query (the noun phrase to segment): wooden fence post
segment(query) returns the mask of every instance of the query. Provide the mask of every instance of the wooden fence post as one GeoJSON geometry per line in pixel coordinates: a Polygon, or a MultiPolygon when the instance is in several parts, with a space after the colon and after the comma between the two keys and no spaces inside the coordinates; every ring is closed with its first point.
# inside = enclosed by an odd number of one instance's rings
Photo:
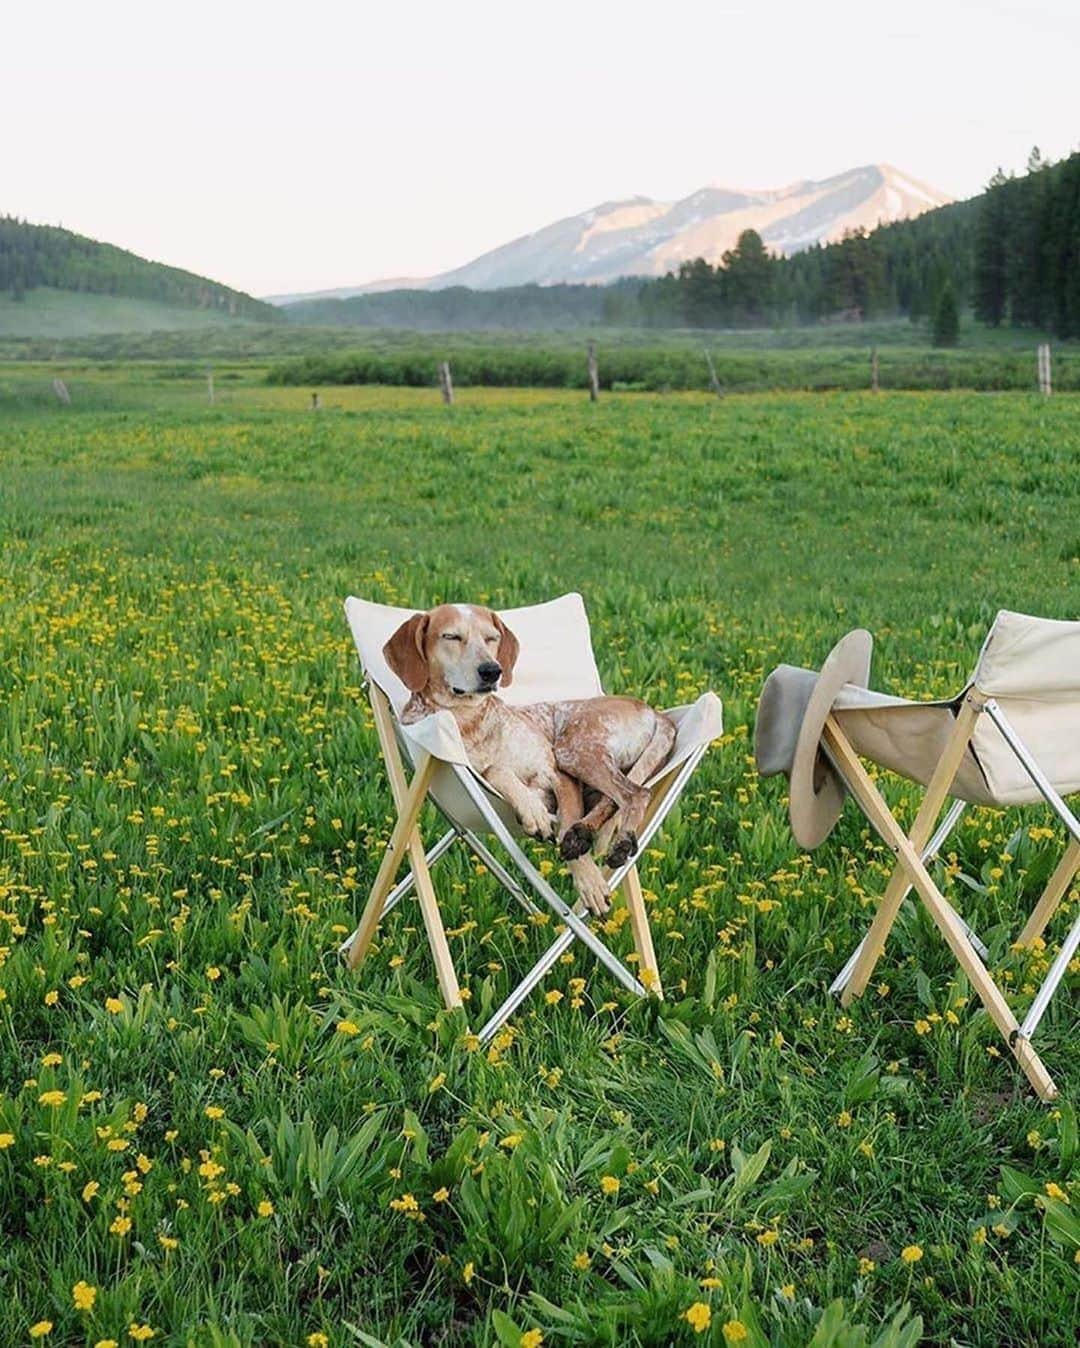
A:
{"type": "Polygon", "coordinates": [[[711,355],[707,348],[704,348],[704,353],[708,368],[711,388],[718,398],[724,397],[724,391],[719,381],[711,355]]]}
{"type": "Polygon", "coordinates": [[[214,379],[212,369],[207,373],[207,380],[208,400],[210,405],[214,405],[215,401],[214,379]]]}
{"type": "Polygon", "coordinates": [[[871,388],[874,393],[879,392],[879,356],[876,346],[871,351],[871,388]]]}
{"type": "Polygon", "coordinates": [[[1038,346],[1038,362],[1039,390],[1042,395],[1050,395],[1052,391],[1051,355],[1049,344],[1043,343],[1038,346]]]}
{"type": "Polygon", "coordinates": [[[53,381],[52,385],[54,393],[60,403],[66,406],[71,405],[71,399],[70,394],[64,381],[57,376],[53,381]]]}
{"type": "Polygon", "coordinates": [[[587,361],[590,401],[597,402],[599,393],[599,385],[598,366],[595,343],[590,342],[588,346],[587,361]]]}
{"type": "Polygon", "coordinates": [[[443,403],[448,406],[452,405],[454,395],[449,361],[441,361],[438,367],[439,380],[443,403]]]}

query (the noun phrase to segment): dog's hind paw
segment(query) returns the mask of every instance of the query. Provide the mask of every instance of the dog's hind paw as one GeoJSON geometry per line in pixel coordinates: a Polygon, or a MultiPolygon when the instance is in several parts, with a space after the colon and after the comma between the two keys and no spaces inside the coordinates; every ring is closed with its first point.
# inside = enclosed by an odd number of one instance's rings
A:
{"type": "Polygon", "coordinates": [[[560,855],[563,860],[570,861],[584,856],[591,850],[595,836],[592,830],[581,821],[569,827],[560,841],[559,848],[560,855]]]}
{"type": "Polygon", "coordinates": [[[605,860],[605,864],[612,868],[617,868],[623,865],[636,854],[638,846],[636,835],[631,831],[621,833],[617,836],[605,860]]]}

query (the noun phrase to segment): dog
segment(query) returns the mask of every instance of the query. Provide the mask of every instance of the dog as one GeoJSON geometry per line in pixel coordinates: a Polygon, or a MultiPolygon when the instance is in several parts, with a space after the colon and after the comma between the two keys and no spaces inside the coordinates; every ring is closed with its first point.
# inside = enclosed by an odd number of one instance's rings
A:
{"type": "Polygon", "coordinates": [[[385,660],[412,695],[401,713],[402,723],[413,723],[441,709],[453,713],[472,766],[510,804],[526,834],[541,839],[557,839],[581,900],[590,911],[601,916],[610,906],[607,886],[591,852],[600,827],[619,810],[619,827],[604,862],[617,868],[633,856],[651,794],[643,785],[669,758],[677,735],[672,721],[637,698],[605,696],[511,707],[497,697],[496,688],[510,686],[519,652],[519,640],[496,613],[483,606],[444,604],[405,621],[382,648],[385,660]]]}

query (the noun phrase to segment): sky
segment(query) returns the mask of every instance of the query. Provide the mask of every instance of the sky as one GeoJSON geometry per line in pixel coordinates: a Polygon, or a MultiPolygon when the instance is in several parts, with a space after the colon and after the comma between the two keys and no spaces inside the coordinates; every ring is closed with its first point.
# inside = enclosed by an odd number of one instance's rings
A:
{"type": "Polygon", "coordinates": [[[1033,143],[1053,159],[1080,148],[1080,2],[1076,0],[795,3],[573,0],[434,3],[197,0],[176,4],[12,2],[0,26],[0,212],[69,228],[258,294],[298,292],[437,273],[564,216],[635,193],[671,201],[704,186],[772,187],[882,161],[959,198],[978,192],[998,165],[1021,171],[1033,143]]]}

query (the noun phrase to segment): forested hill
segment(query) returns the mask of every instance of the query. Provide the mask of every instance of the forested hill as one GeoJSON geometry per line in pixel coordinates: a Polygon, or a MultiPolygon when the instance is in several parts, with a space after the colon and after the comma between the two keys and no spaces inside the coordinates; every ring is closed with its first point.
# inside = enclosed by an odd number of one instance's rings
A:
{"type": "Polygon", "coordinates": [[[150,261],[110,244],[102,243],[58,227],[34,225],[10,217],[0,216],[0,293],[19,301],[30,291],[40,287],[91,294],[156,301],[172,306],[218,313],[222,316],[273,322],[280,319],[281,311],[244,293],[186,271],[150,261]]]}

